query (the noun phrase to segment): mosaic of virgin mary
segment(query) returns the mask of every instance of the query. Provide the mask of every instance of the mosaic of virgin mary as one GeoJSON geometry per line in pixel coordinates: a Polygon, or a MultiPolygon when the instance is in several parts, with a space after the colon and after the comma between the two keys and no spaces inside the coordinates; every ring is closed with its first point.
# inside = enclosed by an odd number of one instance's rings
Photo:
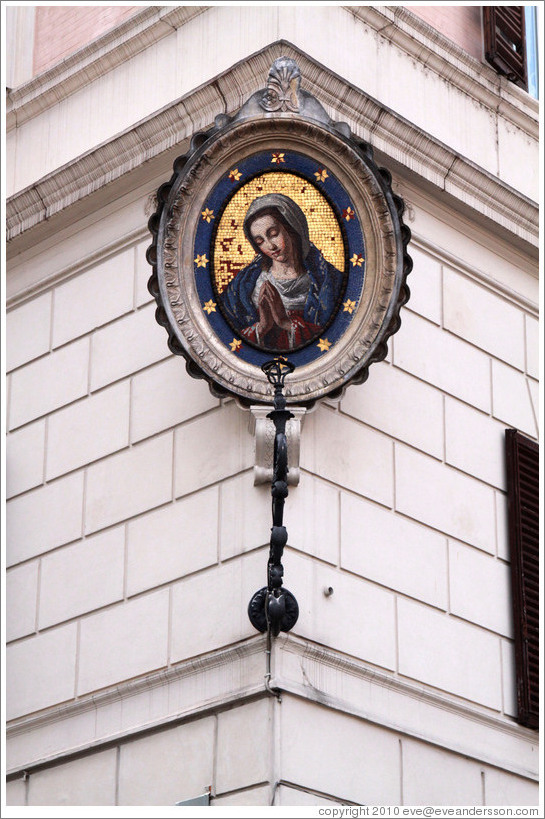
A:
{"type": "Polygon", "coordinates": [[[244,233],[256,253],[255,258],[234,277],[222,293],[222,307],[230,323],[236,327],[241,336],[257,346],[274,351],[286,351],[303,346],[317,336],[329,322],[342,294],[343,274],[325,259],[321,251],[310,241],[307,220],[301,208],[288,196],[273,192],[253,200],[247,211],[244,220],[244,233]]]}

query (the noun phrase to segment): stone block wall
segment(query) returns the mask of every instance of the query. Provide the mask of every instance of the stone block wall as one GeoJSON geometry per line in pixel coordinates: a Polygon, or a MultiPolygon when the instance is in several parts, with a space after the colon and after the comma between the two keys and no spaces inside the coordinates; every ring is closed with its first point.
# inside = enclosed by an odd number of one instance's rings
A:
{"type": "Polygon", "coordinates": [[[266,697],[225,711],[171,727],[32,773],[28,779],[8,782],[7,799],[9,805],[77,805],[172,806],[177,802],[210,792],[210,804],[217,807],[242,806],[270,806],[369,805],[530,806],[537,803],[536,785],[525,778],[339,712],[287,695],[281,702],[266,697]],[[275,759],[273,732],[281,751],[275,759]]]}
{"type": "MultiPolygon", "coordinates": [[[[245,611],[251,594],[264,583],[270,513],[269,488],[252,486],[253,446],[247,415],[232,401],[217,401],[204,383],[188,377],[182,360],[171,355],[145,287],[147,239],[142,236],[15,307],[8,314],[8,540],[7,544],[8,718],[22,727],[50,709],[69,705],[199,657],[255,639],[245,611]]],[[[406,681],[509,724],[515,714],[513,651],[503,448],[504,427],[512,425],[537,437],[536,315],[474,272],[430,250],[423,212],[416,211],[411,298],[385,361],[372,367],[367,384],[349,388],[340,403],[327,402],[307,415],[302,429],[301,484],[291,490],[284,515],[290,538],[284,561],[286,586],[297,596],[301,611],[293,636],[364,663],[394,680],[406,681]]],[[[282,733],[282,783],[276,779],[275,804],[320,803],[319,799],[384,804],[441,803],[492,804],[501,797],[521,804],[533,794],[531,778],[466,759],[445,747],[429,747],[387,725],[377,728],[356,715],[329,713],[321,706],[286,696],[281,705],[264,700],[250,707],[270,710],[280,727],[292,719],[306,730],[282,733]],[[356,776],[359,763],[328,779],[310,759],[313,726],[325,721],[341,744],[374,749],[377,764],[389,776],[356,776]],[[452,793],[444,791],[445,770],[457,784],[452,793]]],[[[63,777],[64,765],[33,772],[24,790],[29,804],[76,804],[82,798],[120,804],[171,804],[212,787],[219,804],[270,799],[275,783],[269,759],[255,775],[229,761],[239,777],[212,766],[213,754],[220,754],[224,722],[243,738],[259,723],[216,703],[212,715],[67,761],[71,777],[63,777]],[[200,749],[191,769],[177,777],[143,776],[137,759],[156,759],[158,768],[171,743],[189,732],[200,749]]],[[[44,729],[45,748],[55,746],[53,725],[44,729]]],[[[63,751],[78,750],[78,730],[63,751]]],[[[327,761],[343,753],[328,742],[327,761]]],[[[16,780],[9,785],[16,801],[22,786],[16,780]]]]}

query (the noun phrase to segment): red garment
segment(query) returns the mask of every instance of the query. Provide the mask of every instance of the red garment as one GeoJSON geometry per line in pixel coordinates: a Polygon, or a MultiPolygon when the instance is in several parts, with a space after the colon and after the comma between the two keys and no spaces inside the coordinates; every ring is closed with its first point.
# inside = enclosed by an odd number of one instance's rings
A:
{"type": "Polygon", "coordinates": [[[265,336],[258,339],[257,332],[257,322],[241,331],[241,334],[250,341],[259,346],[277,350],[289,350],[302,345],[309,341],[320,332],[321,326],[305,321],[302,311],[288,310],[287,314],[292,324],[291,329],[284,329],[277,326],[271,328],[265,336]]]}

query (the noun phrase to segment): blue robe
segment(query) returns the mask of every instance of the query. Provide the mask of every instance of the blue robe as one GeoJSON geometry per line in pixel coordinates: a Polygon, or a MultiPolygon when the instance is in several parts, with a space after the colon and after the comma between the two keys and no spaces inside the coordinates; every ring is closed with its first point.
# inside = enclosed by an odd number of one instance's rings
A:
{"type": "MultiPolygon", "coordinates": [[[[343,274],[327,261],[315,245],[311,243],[309,252],[304,261],[304,268],[309,275],[311,284],[304,308],[302,317],[305,322],[322,327],[328,322],[339,299],[343,283],[343,274]]],[[[262,269],[262,255],[259,254],[231,280],[221,295],[223,308],[228,318],[241,331],[259,321],[258,310],[251,298],[262,269]]]]}

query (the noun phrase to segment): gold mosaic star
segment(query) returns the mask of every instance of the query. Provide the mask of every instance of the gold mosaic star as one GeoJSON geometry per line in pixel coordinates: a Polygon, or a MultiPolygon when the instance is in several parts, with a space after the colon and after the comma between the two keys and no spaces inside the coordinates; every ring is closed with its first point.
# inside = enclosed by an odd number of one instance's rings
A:
{"type": "Polygon", "coordinates": [[[232,181],[238,181],[241,177],[242,175],[238,168],[234,168],[236,169],[230,171],[229,175],[229,179],[232,181]]]}
{"type": "Polygon", "coordinates": [[[347,208],[343,210],[343,217],[348,221],[355,217],[355,213],[353,209],[351,207],[347,207],[347,208]]]}
{"type": "Polygon", "coordinates": [[[318,343],[317,344],[318,347],[320,351],[324,352],[328,351],[331,346],[331,342],[327,339],[324,339],[320,338],[318,343]]]}
{"type": "Polygon", "coordinates": [[[271,162],[274,164],[284,163],[285,161],[284,156],[286,155],[283,153],[273,153],[272,156],[271,162]]]}
{"type": "Polygon", "coordinates": [[[211,313],[216,311],[216,303],[212,301],[214,300],[209,300],[203,305],[203,309],[210,315],[211,313]]]}
{"type": "Polygon", "coordinates": [[[349,312],[351,315],[354,310],[356,306],[356,302],[348,299],[347,301],[343,303],[344,311],[345,312],[349,312]]]}
{"type": "Polygon", "coordinates": [[[364,259],[363,254],[358,254],[354,253],[350,260],[353,266],[357,266],[361,267],[363,263],[364,259]]]}
{"type": "Polygon", "coordinates": [[[282,370],[286,368],[286,363],[288,359],[284,356],[275,356],[275,361],[277,361],[281,369],[282,370]]]}
{"type": "Polygon", "coordinates": [[[313,173],[319,182],[324,182],[328,177],[329,176],[326,169],[320,168],[319,168],[317,172],[313,173]]]}
{"type": "Polygon", "coordinates": [[[236,352],[240,349],[242,345],[242,341],[238,339],[233,339],[233,340],[229,345],[232,352],[236,352]]]}
{"type": "Polygon", "coordinates": [[[207,208],[203,211],[202,212],[202,216],[203,220],[206,220],[209,224],[211,221],[214,217],[214,212],[208,208],[207,208]]]}
{"type": "Polygon", "coordinates": [[[201,267],[205,268],[209,260],[207,258],[206,254],[197,254],[197,256],[194,260],[194,261],[199,269],[201,267]]]}

